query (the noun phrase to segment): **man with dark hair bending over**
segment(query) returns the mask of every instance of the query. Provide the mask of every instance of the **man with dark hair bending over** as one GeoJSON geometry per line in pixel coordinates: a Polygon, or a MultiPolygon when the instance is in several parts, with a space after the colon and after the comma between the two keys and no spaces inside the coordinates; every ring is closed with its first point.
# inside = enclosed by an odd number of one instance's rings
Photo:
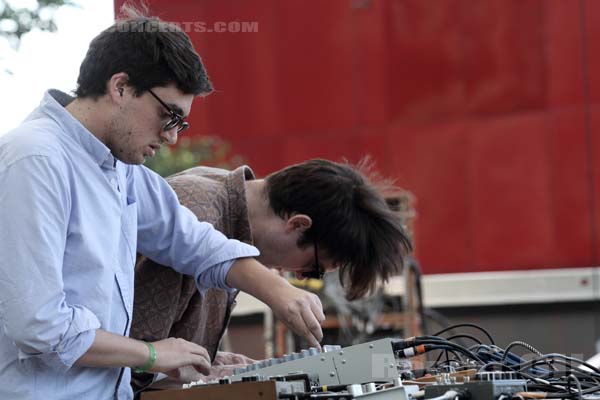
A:
{"type": "MultiPolygon", "coordinates": [[[[340,277],[350,300],[362,297],[380,281],[384,281],[402,267],[404,257],[410,250],[411,246],[398,214],[391,211],[379,190],[382,182],[369,178],[368,168],[363,162],[359,167],[325,160],[311,160],[279,170],[263,179],[255,179],[249,167],[241,167],[231,172],[207,167],[192,168],[166,179],[179,197],[180,202],[187,207],[201,220],[208,221],[227,236],[256,246],[261,254],[256,258],[267,266],[293,272],[300,278],[304,276],[321,277],[323,272],[340,268],[340,277]]],[[[230,374],[235,366],[252,361],[239,354],[218,352],[219,343],[227,325],[236,293],[219,289],[210,289],[202,296],[196,289],[192,279],[143,257],[136,267],[134,315],[131,336],[142,340],[153,341],[172,336],[184,338],[206,348],[213,362],[210,378],[230,374]]],[[[205,378],[192,368],[180,368],[178,379],[160,385],[166,387],[205,378]]],[[[132,383],[136,391],[142,390],[153,382],[152,374],[135,374],[132,383]]]]}
{"type": "Polygon", "coordinates": [[[165,337],[150,343],[128,338],[132,319],[136,251],[189,277],[199,291],[217,287],[224,291],[243,290],[266,302],[289,326],[316,346],[323,335],[319,324],[324,318],[319,297],[295,288],[251,257],[259,255],[253,246],[228,238],[181,206],[176,195],[163,178],[140,165],[164,143],[173,144],[185,129],[194,96],[211,93],[212,88],[201,61],[184,31],[157,19],[132,14],[95,37],[80,68],[76,97],[51,89],[23,124],[0,138],[0,399],[131,399],[130,370],[171,373],[187,366],[209,374],[211,359],[204,347],[186,340],[165,337]]]}

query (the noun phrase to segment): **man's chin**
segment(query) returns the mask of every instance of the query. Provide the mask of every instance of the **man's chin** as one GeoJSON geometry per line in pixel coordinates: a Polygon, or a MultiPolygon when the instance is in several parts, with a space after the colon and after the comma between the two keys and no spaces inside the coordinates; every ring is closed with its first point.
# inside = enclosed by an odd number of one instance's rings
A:
{"type": "Polygon", "coordinates": [[[132,165],[140,165],[145,163],[148,159],[153,158],[150,156],[148,156],[144,154],[141,154],[135,158],[133,157],[125,161],[123,161],[124,163],[132,165]]]}
{"type": "Polygon", "coordinates": [[[121,155],[115,155],[113,152],[113,155],[116,159],[125,164],[134,165],[139,165],[144,164],[147,158],[150,158],[143,155],[138,156],[140,157],[125,157],[121,155]]]}

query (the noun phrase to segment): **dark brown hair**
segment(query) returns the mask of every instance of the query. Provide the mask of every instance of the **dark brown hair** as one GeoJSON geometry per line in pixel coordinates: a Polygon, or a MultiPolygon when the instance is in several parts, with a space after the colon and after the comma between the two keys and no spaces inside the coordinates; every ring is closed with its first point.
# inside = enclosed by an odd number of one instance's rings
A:
{"type": "Polygon", "coordinates": [[[140,95],[148,89],[158,86],[166,86],[172,83],[184,93],[197,95],[210,93],[213,89],[200,57],[196,52],[187,34],[175,24],[162,21],[155,17],[146,17],[147,9],[139,10],[130,5],[124,5],[120,11],[127,17],[120,20],[93,39],[81,65],[75,93],[80,98],[87,97],[96,98],[105,94],[107,81],[116,73],[125,72],[129,77],[129,85],[133,87],[136,95],[140,95]]]}
{"type": "Polygon", "coordinates": [[[283,218],[296,214],[305,214],[311,217],[313,224],[300,239],[299,245],[303,247],[315,242],[326,252],[335,264],[340,266],[340,282],[346,290],[346,299],[351,300],[360,298],[376,287],[378,280],[387,281],[389,277],[401,271],[406,256],[412,249],[411,243],[402,225],[400,216],[391,210],[383,196],[383,189],[389,192],[389,183],[378,180],[370,171],[368,160],[360,163],[356,166],[319,159],[314,159],[285,168],[266,177],[266,195],[275,214],[283,218]]]}

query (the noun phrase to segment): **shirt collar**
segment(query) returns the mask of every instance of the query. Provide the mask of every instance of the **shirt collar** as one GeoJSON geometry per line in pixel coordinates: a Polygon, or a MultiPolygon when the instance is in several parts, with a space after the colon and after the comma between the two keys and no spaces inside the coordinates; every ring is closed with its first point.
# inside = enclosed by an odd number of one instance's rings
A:
{"type": "Polygon", "coordinates": [[[228,194],[230,215],[233,237],[241,241],[251,244],[253,243],[253,235],[249,219],[246,196],[245,181],[255,180],[255,176],[251,168],[247,166],[240,166],[227,175],[225,183],[228,194]]]}
{"type": "Polygon", "coordinates": [[[114,167],[115,163],[115,159],[109,148],[81,124],[65,107],[76,98],[61,91],[54,89],[50,89],[45,94],[39,106],[38,111],[48,116],[57,122],[62,128],[62,133],[78,143],[90,156],[100,166],[107,165],[114,167]]]}

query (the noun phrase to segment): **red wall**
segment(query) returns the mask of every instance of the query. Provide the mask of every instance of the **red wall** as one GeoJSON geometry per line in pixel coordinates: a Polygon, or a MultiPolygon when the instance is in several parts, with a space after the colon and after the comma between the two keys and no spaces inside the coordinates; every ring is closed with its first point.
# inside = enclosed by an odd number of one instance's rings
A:
{"type": "Polygon", "coordinates": [[[600,162],[594,155],[600,151],[600,50],[600,2],[552,0],[450,0],[433,2],[418,0],[226,0],[150,0],[150,9],[164,19],[183,22],[258,21],[258,33],[189,33],[204,61],[218,92],[196,102],[190,119],[193,135],[216,134],[232,143],[234,153],[241,154],[259,175],[265,174],[289,164],[315,157],[356,160],[370,153],[383,173],[395,177],[400,185],[414,192],[418,200],[417,250],[426,273],[588,266],[598,263],[599,191],[600,162]]]}

